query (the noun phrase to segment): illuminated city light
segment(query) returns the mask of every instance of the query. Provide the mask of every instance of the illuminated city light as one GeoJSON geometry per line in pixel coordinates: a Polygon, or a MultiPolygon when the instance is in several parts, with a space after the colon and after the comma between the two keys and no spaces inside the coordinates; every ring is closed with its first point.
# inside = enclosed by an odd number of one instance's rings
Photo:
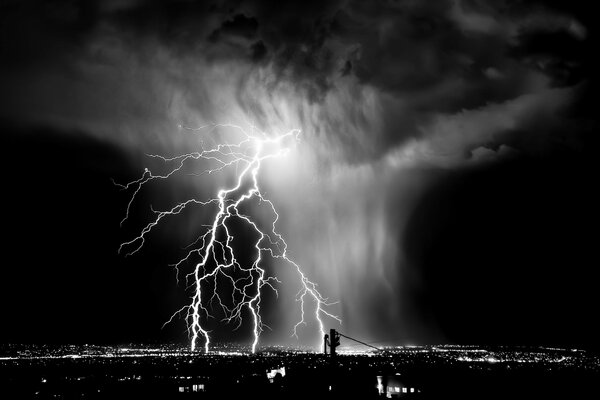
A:
{"type": "Polygon", "coordinates": [[[273,369],[269,371],[267,371],[267,377],[272,383],[277,374],[279,374],[283,377],[285,377],[286,374],[285,367],[280,367],[282,368],[273,369]]]}

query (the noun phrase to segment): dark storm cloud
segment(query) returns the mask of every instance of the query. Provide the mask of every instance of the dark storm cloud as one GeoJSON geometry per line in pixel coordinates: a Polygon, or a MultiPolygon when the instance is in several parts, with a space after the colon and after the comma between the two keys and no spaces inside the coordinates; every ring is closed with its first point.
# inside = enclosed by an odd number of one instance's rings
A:
{"type": "MultiPolygon", "coordinates": [[[[572,86],[585,80],[590,73],[586,60],[591,52],[588,28],[580,20],[581,12],[557,9],[553,6],[515,2],[452,1],[428,2],[400,1],[369,2],[353,1],[206,2],[176,1],[43,2],[3,2],[2,47],[3,59],[9,60],[2,69],[15,68],[4,75],[9,87],[12,73],[23,77],[23,70],[45,71],[73,69],[79,59],[102,64],[102,59],[92,59],[91,44],[109,49],[117,40],[124,48],[124,53],[105,61],[119,68],[125,57],[139,57],[141,63],[152,63],[151,55],[164,45],[173,60],[202,60],[212,63],[228,60],[249,65],[271,65],[278,80],[291,81],[312,104],[324,103],[326,96],[341,83],[353,78],[360,87],[372,88],[380,100],[381,134],[375,136],[369,147],[362,150],[362,141],[340,132],[329,132],[332,141],[345,147],[350,160],[379,155],[411,138],[425,137],[432,118],[471,109],[484,108],[491,103],[502,103],[553,86],[572,86]]],[[[86,65],[72,74],[86,74],[93,65],[86,65]]],[[[18,98],[20,88],[12,90],[18,98]]]]}
{"type": "MultiPolygon", "coordinates": [[[[89,135],[138,155],[145,152],[169,154],[190,150],[175,127],[180,123],[196,126],[212,122],[253,122],[271,133],[298,127],[310,149],[274,174],[272,192],[301,261],[326,286],[338,288],[346,325],[365,336],[401,329],[406,338],[436,337],[422,320],[422,310],[411,309],[410,288],[444,286],[436,266],[444,257],[419,258],[429,249],[408,243],[403,255],[403,236],[435,235],[433,251],[448,252],[456,242],[444,240],[454,232],[427,220],[438,210],[447,217],[465,200],[476,201],[479,183],[447,203],[434,199],[432,207],[421,207],[410,217],[424,190],[455,174],[481,169],[483,175],[497,161],[554,157],[590,155],[589,138],[598,130],[595,103],[597,63],[594,59],[597,43],[592,12],[571,2],[489,1],[183,1],[112,0],[108,1],[16,1],[3,1],[0,6],[0,117],[18,126],[48,126],[56,137],[89,135]],[[330,167],[312,169],[313,163],[330,167]]],[[[488,201],[481,207],[486,217],[473,235],[482,240],[495,226],[494,215],[511,216],[513,209],[499,213],[501,202],[488,201]]],[[[459,208],[474,222],[480,217],[459,208]]],[[[18,141],[22,154],[30,141],[18,141]]],[[[514,190],[510,185],[499,188],[500,194],[514,190]]],[[[544,194],[552,195],[550,176],[544,194]]],[[[504,226],[503,233],[510,236],[512,227],[504,226]]],[[[452,264],[444,273],[453,276],[452,264]]],[[[516,191],[526,190],[526,181],[516,191]]]]}
{"type": "Polygon", "coordinates": [[[247,38],[253,38],[256,34],[258,26],[258,21],[254,18],[249,18],[241,14],[233,16],[233,19],[225,21],[221,26],[221,28],[213,32],[214,39],[218,40],[219,35],[235,35],[247,38]]]}

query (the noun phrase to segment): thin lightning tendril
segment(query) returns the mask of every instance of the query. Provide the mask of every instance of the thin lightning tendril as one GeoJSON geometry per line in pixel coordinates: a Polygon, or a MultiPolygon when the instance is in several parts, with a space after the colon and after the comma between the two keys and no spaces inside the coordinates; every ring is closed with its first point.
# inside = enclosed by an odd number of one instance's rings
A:
{"type": "Polygon", "coordinates": [[[253,328],[252,353],[256,351],[260,335],[267,326],[261,319],[261,304],[263,289],[271,289],[278,295],[275,284],[281,283],[277,277],[268,275],[263,266],[265,256],[284,261],[293,268],[299,279],[301,287],[296,298],[300,305],[300,319],[293,327],[292,336],[298,338],[298,327],[308,324],[306,314],[309,300],[315,304],[314,315],[322,338],[326,334],[322,317],[326,316],[341,323],[341,319],[326,309],[333,304],[318,291],[317,284],[309,280],[299,265],[289,257],[287,244],[276,228],[279,217],[274,205],[260,190],[258,176],[263,161],[288,154],[289,149],[283,145],[286,140],[299,140],[300,130],[294,129],[284,134],[271,137],[263,132],[256,132],[253,126],[250,134],[241,127],[231,124],[216,124],[195,128],[178,126],[187,131],[212,133],[218,128],[230,128],[241,134],[241,140],[234,144],[221,143],[207,149],[201,144],[201,151],[184,154],[169,158],[158,155],[148,155],[161,160],[172,167],[164,174],[153,174],[147,167],[140,178],[126,184],[114,183],[123,189],[132,191],[121,226],[128,220],[132,205],[144,185],[156,180],[165,180],[181,172],[186,164],[197,159],[217,165],[202,171],[198,175],[217,173],[235,167],[236,184],[231,187],[220,189],[215,198],[202,201],[195,199],[186,200],[165,211],[152,210],[155,218],[143,228],[138,236],[121,244],[118,252],[133,255],[145,245],[146,236],[165,218],[181,214],[187,207],[216,205],[218,210],[211,224],[203,227],[207,230],[187,247],[187,255],[174,264],[178,283],[180,268],[196,256],[200,259],[185,279],[192,291],[191,303],[176,311],[165,324],[171,323],[176,315],[184,315],[188,325],[192,351],[196,350],[199,341],[203,341],[205,352],[209,352],[210,336],[206,326],[206,319],[214,318],[209,310],[214,304],[221,309],[224,316],[221,321],[225,323],[233,323],[236,330],[242,325],[244,309],[249,310],[253,328]],[[253,260],[245,265],[237,259],[232,244],[234,237],[230,230],[230,223],[236,219],[256,233],[258,239],[253,244],[253,260]],[[261,229],[251,217],[241,212],[240,206],[253,199],[268,206],[273,219],[268,231],[261,229]],[[223,281],[228,282],[232,290],[228,293],[218,284],[223,281]],[[229,301],[224,300],[225,295],[229,301]]]}

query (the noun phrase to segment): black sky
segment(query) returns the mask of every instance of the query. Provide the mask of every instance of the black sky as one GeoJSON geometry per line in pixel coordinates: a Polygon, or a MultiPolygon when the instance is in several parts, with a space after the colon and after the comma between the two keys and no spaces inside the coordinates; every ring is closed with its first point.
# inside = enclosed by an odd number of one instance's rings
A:
{"type": "MultiPolygon", "coordinates": [[[[377,165],[400,149],[416,148],[408,173],[428,178],[415,194],[409,217],[403,218],[394,183],[389,180],[387,213],[401,233],[394,245],[404,254],[402,279],[394,283],[399,294],[394,298],[436,333],[411,336],[386,330],[379,337],[416,342],[535,344],[597,348],[598,258],[595,248],[598,237],[596,74],[597,33],[590,8],[573,2],[477,1],[446,2],[228,1],[3,1],[0,7],[0,129],[2,136],[2,264],[0,272],[0,342],[75,342],[186,341],[182,325],[159,328],[185,298],[169,268],[177,238],[157,240],[137,257],[126,258],[116,253],[120,242],[132,235],[144,212],[133,213],[131,226],[118,227],[128,198],[111,183],[135,179],[143,169],[142,155],[150,149],[172,148],[162,142],[160,130],[177,118],[177,93],[192,109],[215,116],[208,78],[187,73],[199,63],[209,72],[227,64],[251,71],[232,75],[227,81],[235,90],[230,100],[261,121],[269,119],[268,108],[251,96],[254,71],[268,71],[264,90],[275,93],[284,81],[306,106],[325,108],[312,129],[321,154],[335,154],[334,162],[344,166],[377,165]],[[376,122],[362,107],[367,100],[364,89],[378,98],[376,122]],[[346,84],[351,88],[339,102],[327,100],[346,84]]],[[[372,318],[386,318],[378,299],[374,294],[372,318]]]]}

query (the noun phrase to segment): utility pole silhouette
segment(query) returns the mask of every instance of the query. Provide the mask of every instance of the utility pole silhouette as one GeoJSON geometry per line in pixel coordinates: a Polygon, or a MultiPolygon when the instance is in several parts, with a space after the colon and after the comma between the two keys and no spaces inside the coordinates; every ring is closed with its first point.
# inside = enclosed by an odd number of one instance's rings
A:
{"type": "Polygon", "coordinates": [[[340,334],[334,329],[330,329],[330,337],[329,335],[330,343],[330,353],[331,357],[335,357],[336,353],[336,348],[341,345],[340,344],[340,334]]]}
{"type": "Polygon", "coordinates": [[[324,354],[327,354],[327,348],[329,345],[330,352],[330,356],[333,358],[336,354],[336,348],[340,346],[340,338],[344,337],[348,339],[379,351],[381,351],[381,349],[369,344],[354,338],[345,335],[338,332],[334,329],[330,329],[330,335],[324,334],[324,354]]]}
{"type": "Polygon", "coordinates": [[[347,336],[338,332],[334,329],[330,329],[329,335],[325,334],[323,338],[324,344],[324,354],[327,355],[327,347],[329,346],[329,380],[329,390],[334,396],[342,387],[340,371],[338,370],[336,356],[336,348],[340,346],[340,339],[342,336],[348,339],[380,351],[380,349],[362,341],[347,336]]]}

